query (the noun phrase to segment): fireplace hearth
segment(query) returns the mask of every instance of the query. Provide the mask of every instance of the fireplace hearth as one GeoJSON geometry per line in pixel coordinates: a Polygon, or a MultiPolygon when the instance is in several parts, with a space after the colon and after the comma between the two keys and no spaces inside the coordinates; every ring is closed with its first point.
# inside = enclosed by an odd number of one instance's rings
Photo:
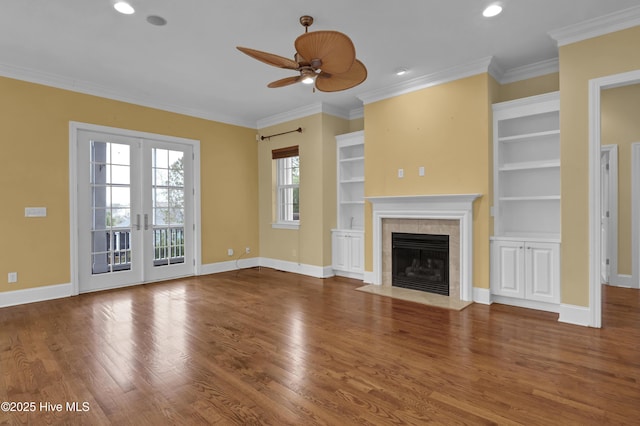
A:
{"type": "Polygon", "coordinates": [[[399,233],[393,232],[392,237],[392,265],[391,284],[394,286],[449,296],[449,235],[399,233]]]}

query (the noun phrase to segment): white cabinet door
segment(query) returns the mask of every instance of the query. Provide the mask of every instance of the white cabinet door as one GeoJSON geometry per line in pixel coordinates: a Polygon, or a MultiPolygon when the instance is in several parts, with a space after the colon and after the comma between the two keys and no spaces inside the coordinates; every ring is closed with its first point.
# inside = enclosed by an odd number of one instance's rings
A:
{"type": "Polygon", "coordinates": [[[349,250],[348,243],[348,239],[345,233],[339,232],[334,232],[333,235],[333,251],[332,249],[333,254],[332,258],[333,262],[333,268],[339,270],[348,270],[348,254],[349,250]]]}
{"type": "Polygon", "coordinates": [[[527,299],[552,303],[559,303],[559,245],[552,243],[526,243],[525,246],[526,251],[525,256],[525,296],[527,299]]]}
{"type": "Polygon", "coordinates": [[[354,272],[364,272],[364,268],[363,237],[361,234],[349,234],[348,239],[348,244],[350,253],[349,258],[349,269],[354,272]]]}
{"type": "Polygon", "coordinates": [[[497,295],[521,298],[525,297],[524,282],[524,264],[523,260],[524,242],[502,241],[492,241],[491,270],[491,292],[497,295]]]}

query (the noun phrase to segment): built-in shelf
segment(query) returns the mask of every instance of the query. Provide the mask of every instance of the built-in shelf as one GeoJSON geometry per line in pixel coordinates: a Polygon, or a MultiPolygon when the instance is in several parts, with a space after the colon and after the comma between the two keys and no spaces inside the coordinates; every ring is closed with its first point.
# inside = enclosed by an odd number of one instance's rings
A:
{"type": "Polygon", "coordinates": [[[536,169],[555,168],[560,168],[560,160],[559,160],[543,161],[531,161],[515,163],[507,163],[502,165],[499,169],[499,171],[507,171],[530,170],[536,169]]]}
{"type": "Polygon", "coordinates": [[[561,130],[557,129],[559,130],[555,130],[539,132],[520,134],[511,136],[502,137],[498,137],[498,142],[505,142],[520,141],[524,139],[531,139],[533,140],[548,136],[552,136],[556,135],[559,136],[561,130]]]}
{"type": "Polygon", "coordinates": [[[559,303],[560,277],[560,212],[561,204],[560,173],[561,167],[560,146],[559,92],[493,105],[494,161],[494,235],[491,239],[491,286],[492,300],[537,309],[556,311],[559,303]]]}
{"type": "Polygon", "coordinates": [[[337,228],[332,230],[332,259],[333,269],[336,274],[353,278],[363,279],[364,271],[364,182],[364,131],[336,136],[337,148],[337,228]]]}
{"type": "Polygon", "coordinates": [[[364,183],[364,177],[360,178],[354,178],[346,180],[341,180],[340,183],[343,184],[348,184],[355,183],[357,184],[364,183]]]}
{"type": "Polygon", "coordinates": [[[364,157],[351,157],[347,158],[341,158],[340,161],[341,163],[350,162],[362,162],[364,161],[364,157]]]}

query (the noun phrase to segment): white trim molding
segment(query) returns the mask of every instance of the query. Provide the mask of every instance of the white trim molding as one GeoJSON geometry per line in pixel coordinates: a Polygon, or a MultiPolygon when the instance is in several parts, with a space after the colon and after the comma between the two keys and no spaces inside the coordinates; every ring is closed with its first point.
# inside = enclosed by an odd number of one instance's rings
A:
{"type": "Polygon", "coordinates": [[[398,219],[441,219],[458,220],[460,224],[460,299],[464,301],[472,301],[473,295],[472,273],[473,261],[473,202],[482,194],[448,194],[442,195],[390,196],[366,197],[364,198],[372,204],[373,246],[373,284],[380,285],[382,281],[382,221],[389,218],[398,219]]]}
{"type": "Polygon", "coordinates": [[[64,284],[53,285],[17,290],[4,292],[0,293],[0,308],[50,300],[71,297],[73,294],[73,287],[71,283],[66,283],[64,284]]]}
{"type": "Polygon", "coordinates": [[[614,32],[640,25],[640,6],[636,6],[591,19],[572,25],[549,32],[550,37],[556,40],[559,47],[614,32]]]}
{"type": "Polygon", "coordinates": [[[481,304],[490,305],[493,303],[490,289],[484,288],[473,287],[473,302],[481,304]]]}
{"type": "Polygon", "coordinates": [[[559,58],[551,58],[553,59],[546,60],[523,66],[510,69],[503,73],[501,77],[498,81],[501,84],[506,84],[550,74],[559,72],[559,58]]]}
{"type": "Polygon", "coordinates": [[[218,262],[210,264],[203,264],[196,275],[207,275],[212,274],[232,271],[239,270],[256,267],[260,266],[260,259],[255,257],[253,258],[238,258],[234,260],[228,261],[218,262]]]}
{"type": "Polygon", "coordinates": [[[479,74],[488,72],[493,59],[492,57],[487,57],[465,64],[460,65],[409,80],[383,88],[374,90],[360,94],[357,97],[362,100],[365,105],[371,103],[434,86],[457,80],[479,74]]]}
{"type": "Polygon", "coordinates": [[[276,259],[268,258],[260,258],[259,262],[260,266],[293,273],[319,278],[328,278],[335,275],[331,265],[322,267],[313,265],[304,264],[276,259]]]}
{"type": "Polygon", "coordinates": [[[559,313],[558,322],[566,323],[575,325],[584,326],[591,326],[591,318],[590,309],[587,307],[565,304],[561,304],[558,313],[559,313]]]}
{"type": "Polygon", "coordinates": [[[128,92],[124,93],[121,89],[104,86],[56,74],[42,72],[37,70],[0,63],[0,76],[6,77],[70,91],[133,104],[140,106],[161,110],[238,126],[254,128],[254,122],[224,114],[201,110],[181,105],[167,103],[147,93],[134,93],[128,92]]]}
{"type": "Polygon", "coordinates": [[[632,247],[631,251],[632,255],[632,274],[630,284],[630,288],[640,288],[640,142],[632,143],[632,186],[631,190],[632,194],[632,247]]]}
{"type": "Polygon", "coordinates": [[[297,108],[293,110],[280,113],[258,120],[256,126],[258,130],[268,127],[317,114],[323,113],[348,120],[350,119],[350,112],[337,107],[321,102],[297,108]]]}
{"type": "Polygon", "coordinates": [[[602,321],[602,291],[601,286],[601,239],[600,210],[601,198],[600,175],[601,137],[601,90],[628,85],[640,83],[640,69],[627,72],[593,79],[589,81],[589,229],[589,317],[588,326],[600,328],[602,321]]]}

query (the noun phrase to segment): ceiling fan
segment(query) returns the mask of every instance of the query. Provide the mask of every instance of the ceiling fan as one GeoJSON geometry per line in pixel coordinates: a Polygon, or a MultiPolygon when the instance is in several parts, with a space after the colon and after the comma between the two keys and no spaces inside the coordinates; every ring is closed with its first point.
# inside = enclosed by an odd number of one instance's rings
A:
{"type": "Polygon", "coordinates": [[[308,27],[312,25],[313,17],[305,15],[300,18],[300,22],[305,28],[305,33],[298,37],[294,44],[296,51],[293,60],[285,57],[244,47],[237,46],[237,49],[253,58],[273,66],[297,71],[299,75],[274,81],[267,85],[271,88],[283,87],[300,82],[307,84],[315,84],[315,88],[324,92],[333,92],[345,90],[357,86],[367,78],[367,70],[363,63],[356,58],[355,48],[350,38],[344,34],[336,31],[320,31],[308,32],[308,27]]]}

